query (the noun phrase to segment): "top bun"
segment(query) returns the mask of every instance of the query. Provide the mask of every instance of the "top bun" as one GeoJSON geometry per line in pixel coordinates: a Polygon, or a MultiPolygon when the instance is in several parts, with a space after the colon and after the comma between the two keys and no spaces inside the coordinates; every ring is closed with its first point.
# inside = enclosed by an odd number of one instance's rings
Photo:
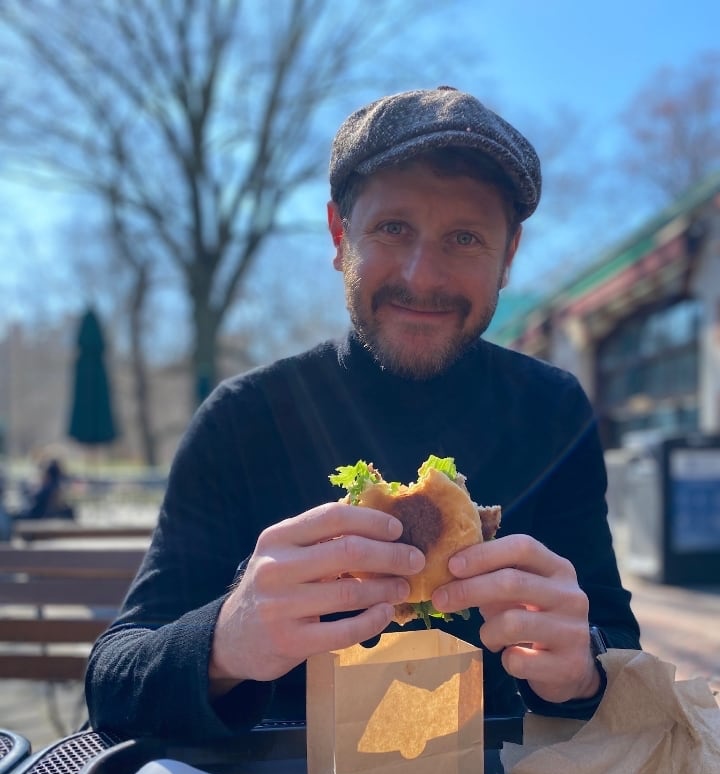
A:
{"type": "Polygon", "coordinates": [[[454,579],[447,567],[449,558],[459,550],[482,541],[482,527],[478,508],[469,496],[465,487],[452,480],[443,472],[431,468],[418,482],[408,485],[401,485],[391,492],[385,482],[369,484],[359,495],[356,504],[389,513],[399,519],[403,525],[403,533],[397,541],[413,545],[425,554],[426,562],[424,569],[418,574],[406,577],[410,585],[410,593],[407,602],[412,603],[428,601],[436,588],[454,579]]]}

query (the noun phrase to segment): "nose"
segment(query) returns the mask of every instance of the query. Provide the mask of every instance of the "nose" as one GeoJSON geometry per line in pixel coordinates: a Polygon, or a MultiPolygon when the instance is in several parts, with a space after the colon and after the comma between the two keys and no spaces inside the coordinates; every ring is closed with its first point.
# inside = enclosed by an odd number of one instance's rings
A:
{"type": "Polygon", "coordinates": [[[446,271],[443,259],[442,250],[430,240],[422,240],[418,239],[407,252],[403,258],[401,275],[405,283],[410,287],[418,291],[434,288],[441,284],[446,271]]]}

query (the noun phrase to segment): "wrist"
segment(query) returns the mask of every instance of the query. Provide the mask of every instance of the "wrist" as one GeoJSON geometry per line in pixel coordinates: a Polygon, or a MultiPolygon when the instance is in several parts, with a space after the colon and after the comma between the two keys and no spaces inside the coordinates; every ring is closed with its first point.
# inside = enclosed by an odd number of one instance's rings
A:
{"type": "Polygon", "coordinates": [[[217,658],[217,652],[215,646],[211,650],[208,668],[208,685],[209,695],[211,699],[215,699],[231,691],[238,683],[243,681],[237,679],[229,674],[227,670],[222,667],[217,658]]]}
{"type": "Polygon", "coordinates": [[[602,631],[596,625],[590,625],[589,630],[589,658],[588,679],[586,680],[581,692],[577,697],[579,699],[591,698],[604,691],[605,683],[605,672],[598,658],[602,654],[607,653],[607,645],[602,631]]]}
{"type": "Polygon", "coordinates": [[[585,678],[582,683],[578,692],[574,698],[577,699],[588,699],[597,695],[602,686],[601,676],[598,663],[595,658],[590,654],[588,667],[585,678]]]}

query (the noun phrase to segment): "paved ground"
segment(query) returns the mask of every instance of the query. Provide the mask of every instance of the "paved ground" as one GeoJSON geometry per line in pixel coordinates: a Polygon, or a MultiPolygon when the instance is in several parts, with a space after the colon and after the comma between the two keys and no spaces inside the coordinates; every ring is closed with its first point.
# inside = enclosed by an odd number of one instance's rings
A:
{"type": "MultiPolygon", "coordinates": [[[[660,585],[626,576],[625,583],[633,592],[633,607],[642,627],[642,640],[644,649],[677,666],[676,678],[682,680],[700,676],[707,679],[715,692],[720,690],[720,588],[699,590],[660,585]]],[[[49,720],[44,685],[19,681],[5,681],[0,683],[0,727],[10,728],[27,736],[36,750],[62,736],[49,720]]],[[[79,686],[64,687],[57,697],[65,722],[76,723],[79,686]]]]}
{"type": "Polygon", "coordinates": [[[632,607],[641,625],[641,642],[643,649],[676,666],[676,678],[681,680],[699,677],[707,679],[716,694],[716,699],[720,697],[720,588],[692,589],[662,585],[626,576],[625,584],[633,593],[632,607]]]}

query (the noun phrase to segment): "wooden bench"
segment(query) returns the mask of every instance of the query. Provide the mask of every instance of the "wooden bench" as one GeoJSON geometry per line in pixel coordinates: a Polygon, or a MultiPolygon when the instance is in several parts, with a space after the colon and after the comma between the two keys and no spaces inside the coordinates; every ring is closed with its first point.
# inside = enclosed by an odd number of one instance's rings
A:
{"type": "Polygon", "coordinates": [[[83,678],[90,646],[112,621],[139,566],[145,552],[145,548],[54,548],[0,547],[0,679],[23,679],[49,681],[79,680],[83,678]]]}
{"type": "Polygon", "coordinates": [[[98,539],[144,539],[149,541],[154,525],[93,526],[81,525],[73,521],[50,519],[44,520],[16,520],[13,525],[13,537],[27,544],[43,541],[48,541],[98,539]]]}

